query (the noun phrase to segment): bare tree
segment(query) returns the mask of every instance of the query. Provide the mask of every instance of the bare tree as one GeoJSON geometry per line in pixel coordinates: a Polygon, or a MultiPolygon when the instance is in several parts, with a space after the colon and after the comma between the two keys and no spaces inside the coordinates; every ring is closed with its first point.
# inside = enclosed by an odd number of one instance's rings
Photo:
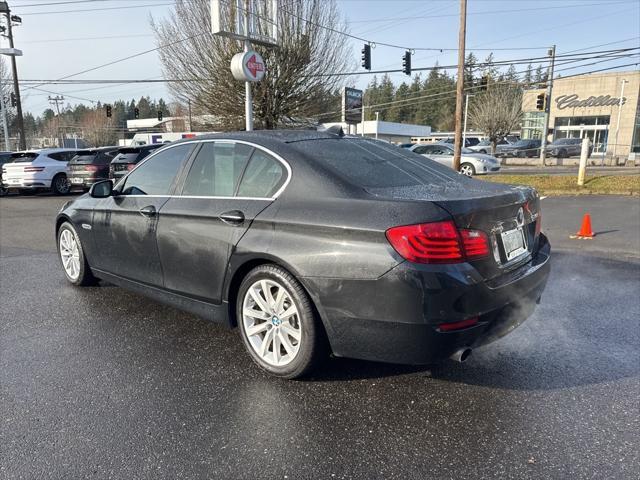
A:
{"type": "Polygon", "coordinates": [[[110,119],[105,116],[104,112],[97,109],[86,111],[81,120],[82,132],[85,140],[90,146],[99,147],[97,146],[111,145],[117,143],[117,132],[110,119]]]}
{"type": "Polygon", "coordinates": [[[522,117],[522,90],[520,86],[514,85],[506,85],[497,83],[489,86],[489,90],[475,98],[469,109],[469,117],[474,127],[484,132],[490,139],[493,154],[496,150],[497,142],[518,126],[522,117]]]}
{"type": "MultiPolygon", "coordinates": [[[[267,73],[261,82],[252,85],[256,127],[271,129],[296,119],[305,118],[337,109],[335,91],[343,86],[346,78],[327,74],[346,71],[353,66],[349,44],[337,31],[345,29],[334,0],[289,0],[280,8],[278,21],[279,35],[278,46],[266,48],[255,44],[255,48],[263,57],[267,66],[267,73]]],[[[243,45],[238,41],[211,34],[210,0],[176,0],[173,14],[164,20],[151,20],[158,45],[165,46],[159,52],[166,78],[189,80],[169,83],[170,88],[176,99],[185,104],[190,100],[195,114],[213,114],[218,120],[220,128],[237,129],[242,127],[244,112],[244,84],[233,78],[229,68],[232,56],[242,51],[243,45]],[[177,42],[185,37],[189,40],[177,42]]]]}

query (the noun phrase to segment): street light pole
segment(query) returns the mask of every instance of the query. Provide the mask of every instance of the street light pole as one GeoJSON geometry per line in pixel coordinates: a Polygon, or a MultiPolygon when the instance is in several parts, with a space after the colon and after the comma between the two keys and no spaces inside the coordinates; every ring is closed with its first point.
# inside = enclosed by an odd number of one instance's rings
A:
{"type": "Polygon", "coordinates": [[[379,111],[377,111],[375,112],[376,118],[376,124],[375,135],[375,139],[378,139],[379,121],[379,111]]]}
{"type": "Polygon", "coordinates": [[[547,89],[546,89],[543,129],[541,138],[540,157],[540,162],[541,166],[545,166],[547,140],[550,118],[551,99],[553,86],[553,80],[555,63],[556,47],[554,44],[548,52],[551,58],[548,70],[547,89]]]}
{"type": "Polygon", "coordinates": [[[462,145],[466,147],[466,137],[467,127],[468,109],[469,97],[473,97],[474,95],[467,94],[465,100],[464,121],[463,132],[463,136],[462,145]]]}
{"type": "Polygon", "coordinates": [[[618,106],[617,120],[615,133],[613,149],[612,154],[612,159],[614,159],[616,155],[617,146],[618,142],[618,138],[619,128],[621,116],[621,108],[623,104],[624,90],[625,85],[628,81],[624,78],[621,82],[621,89],[619,101],[618,106]]]}
{"type": "MultiPolygon", "coordinates": [[[[26,141],[22,108],[17,70],[16,55],[11,55],[12,72],[16,102],[17,124],[19,132],[19,150],[26,150],[26,141]]],[[[14,44],[12,30],[12,23],[10,10],[7,2],[0,2],[0,13],[4,13],[6,15],[7,23],[7,36],[9,43],[10,49],[15,49],[14,44]]]]}

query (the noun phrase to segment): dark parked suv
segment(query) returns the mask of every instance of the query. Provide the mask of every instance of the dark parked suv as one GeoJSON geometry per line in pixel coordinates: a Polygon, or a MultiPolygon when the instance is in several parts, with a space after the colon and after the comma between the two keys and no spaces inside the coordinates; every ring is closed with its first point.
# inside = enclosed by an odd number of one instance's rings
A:
{"type": "Polygon", "coordinates": [[[122,147],[118,150],[118,154],[111,162],[109,172],[109,178],[116,180],[118,180],[131,170],[144,158],[157,149],[165,145],[166,144],[152,144],[148,145],[131,147],[122,147]]]}
{"type": "Polygon", "coordinates": [[[76,155],[69,162],[67,168],[67,175],[71,188],[81,188],[87,191],[92,184],[98,181],[108,179],[110,164],[118,150],[118,146],[110,146],[106,147],[96,148],[78,151],[76,155]]]}
{"type": "MultiPolygon", "coordinates": [[[[573,156],[580,156],[581,150],[582,139],[578,138],[565,138],[561,139],[557,139],[546,146],[546,153],[558,158],[563,158],[573,156]]],[[[589,156],[592,154],[593,147],[590,143],[589,150],[589,156]]]]}

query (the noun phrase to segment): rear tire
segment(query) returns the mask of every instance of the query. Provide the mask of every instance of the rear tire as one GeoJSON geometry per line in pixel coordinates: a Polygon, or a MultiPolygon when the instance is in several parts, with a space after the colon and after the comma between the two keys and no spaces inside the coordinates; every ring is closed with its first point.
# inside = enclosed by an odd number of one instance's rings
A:
{"type": "Polygon", "coordinates": [[[70,191],[70,184],[65,174],[59,173],[52,179],[51,188],[54,194],[59,195],[67,195],[70,191]]]}
{"type": "Polygon", "coordinates": [[[470,177],[474,176],[476,173],[475,167],[470,163],[465,162],[460,165],[460,167],[459,172],[464,175],[470,177]]]}
{"type": "Polygon", "coordinates": [[[77,286],[86,286],[95,284],[96,280],[91,271],[85,256],[83,248],[74,226],[68,222],[64,222],[58,230],[57,239],[58,254],[66,277],[69,282],[77,286]]]}
{"type": "Polygon", "coordinates": [[[274,376],[287,379],[298,378],[307,374],[326,356],[325,338],[323,328],[315,314],[310,298],[302,286],[290,273],[277,265],[262,265],[251,270],[244,279],[239,288],[236,304],[236,313],[240,334],[246,349],[254,362],[263,370],[274,376]]]}

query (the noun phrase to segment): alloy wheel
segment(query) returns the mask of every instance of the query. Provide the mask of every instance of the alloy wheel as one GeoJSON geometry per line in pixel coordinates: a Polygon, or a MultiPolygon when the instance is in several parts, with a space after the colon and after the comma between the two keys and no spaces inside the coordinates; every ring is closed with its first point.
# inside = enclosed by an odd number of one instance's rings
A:
{"type": "Polygon", "coordinates": [[[53,188],[55,192],[61,194],[65,194],[69,192],[70,190],[70,184],[67,179],[64,175],[60,175],[54,178],[54,184],[53,188]]]}
{"type": "Polygon", "coordinates": [[[80,254],[77,241],[74,234],[70,230],[66,229],[60,234],[59,251],[64,269],[71,280],[77,280],[80,274],[80,254]]]}
{"type": "Polygon", "coordinates": [[[465,164],[460,167],[460,173],[462,173],[462,174],[470,177],[473,176],[473,169],[471,165],[465,164]]]}
{"type": "Polygon", "coordinates": [[[251,285],[244,296],[242,310],[242,319],[245,334],[253,350],[264,362],[272,366],[282,367],[292,362],[300,350],[302,331],[299,313],[290,293],[280,284],[273,280],[261,279],[251,285]]]}

